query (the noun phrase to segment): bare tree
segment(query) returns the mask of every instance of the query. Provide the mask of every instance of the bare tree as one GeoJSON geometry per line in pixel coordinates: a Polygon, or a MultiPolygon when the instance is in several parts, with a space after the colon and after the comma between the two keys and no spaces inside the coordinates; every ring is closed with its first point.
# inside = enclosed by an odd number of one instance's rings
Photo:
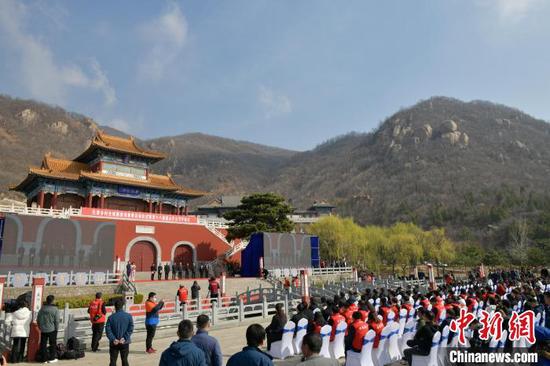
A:
{"type": "Polygon", "coordinates": [[[511,242],[511,256],[518,264],[523,265],[527,262],[528,256],[529,241],[528,234],[528,225],[526,220],[522,218],[515,223],[511,228],[510,236],[511,242]]]}

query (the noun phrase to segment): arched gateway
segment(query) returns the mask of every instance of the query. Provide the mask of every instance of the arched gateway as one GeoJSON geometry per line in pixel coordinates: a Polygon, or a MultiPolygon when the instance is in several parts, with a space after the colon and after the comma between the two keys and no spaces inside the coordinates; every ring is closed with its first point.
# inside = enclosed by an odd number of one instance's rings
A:
{"type": "Polygon", "coordinates": [[[130,253],[130,261],[136,263],[136,271],[149,271],[152,263],[156,261],[156,250],[153,244],[147,241],[139,241],[132,246],[130,253]]]}
{"type": "Polygon", "coordinates": [[[179,242],[174,245],[172,252],[172,261],[175,263],[182,263],[184,267],[188,264],[191,266],[196,262],[196,250],[193,244],[186,242],[179,242]]]}
{"type": "Polygon", "coordinates": [[[158,263],[160,259],[160,246],[155,239],[147,237],[138,237],[130,242],[126,250],[126,261],[130,261],[136,263],[136,271],[140,272],[145,271],[149,271],[152,263],[158,263]]]}

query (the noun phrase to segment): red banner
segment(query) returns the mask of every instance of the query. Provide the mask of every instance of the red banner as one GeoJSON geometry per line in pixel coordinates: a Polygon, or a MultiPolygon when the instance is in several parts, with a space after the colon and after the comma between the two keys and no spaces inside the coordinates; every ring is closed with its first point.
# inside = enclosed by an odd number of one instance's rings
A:
{"type": "Polygon", "coordinates": [[[90,216],[94,217],[115,219],[124,220],[146,221],[150,221],[170,223],[197,223],[198,221],[196,216],[184,215],[178,215],[162,214],[143,212],[125,211],[119,210],[105,209],[82,207],[80,212],[84,216],[90,216]]]}

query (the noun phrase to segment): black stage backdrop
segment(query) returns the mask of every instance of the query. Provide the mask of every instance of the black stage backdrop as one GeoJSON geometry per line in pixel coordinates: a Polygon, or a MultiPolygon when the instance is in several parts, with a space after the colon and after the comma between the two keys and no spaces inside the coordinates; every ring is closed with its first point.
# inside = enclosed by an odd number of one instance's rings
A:
{"type": "Polygon", "coordinates": [[[5,273],[9,271],[15,272],[42,271],[101,271],[112,270],[113,263],[115,236],[115,223],[97,221],[61,219],[12,214],[8,214],[5,218],[0,260],[0,272],[5,273]]]}

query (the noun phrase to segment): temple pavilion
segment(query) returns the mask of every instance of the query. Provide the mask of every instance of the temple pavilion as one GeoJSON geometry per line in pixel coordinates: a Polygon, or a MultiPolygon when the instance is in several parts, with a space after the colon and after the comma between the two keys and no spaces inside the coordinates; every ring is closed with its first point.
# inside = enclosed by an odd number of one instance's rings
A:
{"type": "Polygon", "coordinates": [[[174,181],[170,175],[159,175],[151,172],[151,166],[166,157],[163,153],[142,148],[138,145],[133,137],[126,138],[111,135],[98,131],[85,151],[73,160],[54,158],[49,153],[44,156],[40,167],[30,167],[27,177],[20,183],[10,189],[26,194],[27,206],[34,207],[59,209],[84,207],[167,214],[186,215],[189,200],[205,195],[206,193],[181,186],[174,181]]]}

